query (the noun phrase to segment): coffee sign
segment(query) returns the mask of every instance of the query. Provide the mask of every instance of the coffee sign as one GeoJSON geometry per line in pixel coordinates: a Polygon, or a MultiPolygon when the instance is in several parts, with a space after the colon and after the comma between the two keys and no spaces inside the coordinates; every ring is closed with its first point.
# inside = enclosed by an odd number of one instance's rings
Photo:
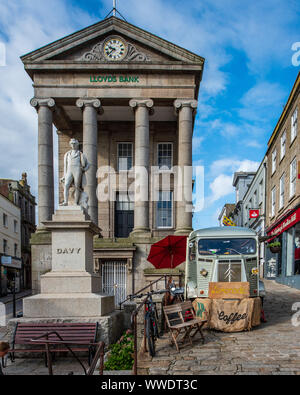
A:
{"type": "Polygon", "coordinates": [[[209,298],[214,299],[242,299],[250,297],[250,287],[249,282],[209,282],[209,298]]]}

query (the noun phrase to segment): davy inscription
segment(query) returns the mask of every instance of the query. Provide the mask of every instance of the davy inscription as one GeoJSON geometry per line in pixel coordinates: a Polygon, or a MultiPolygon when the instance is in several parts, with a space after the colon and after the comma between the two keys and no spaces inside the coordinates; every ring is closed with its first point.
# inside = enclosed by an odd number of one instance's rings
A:
{"type": "Polygon", "coordinates": [[[63,249],[57,249],[57,253],[58,255],[65,254],[79,254],[81,250],[81,248],[67,248],[63,249]]]}

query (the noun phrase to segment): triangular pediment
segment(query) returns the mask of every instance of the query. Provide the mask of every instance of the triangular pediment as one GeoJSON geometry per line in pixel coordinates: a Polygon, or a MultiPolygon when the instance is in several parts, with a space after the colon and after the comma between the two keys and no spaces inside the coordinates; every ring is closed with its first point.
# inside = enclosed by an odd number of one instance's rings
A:
{"type": "Polygon", "coordinates": [[[204,61],[202,57],[195,54],[143,30],[120,19],[115,17],[111,17],[48,45],[21,57],[24,64],[28,64],[46,62],[89,63],[142,63],[146,64],[165,63],[181,63],[195,65],[203,65],[204,61]],[[104,51],[111,39],[124,44],[124,50],[121,54],[120,59],[116,58],[109,59],[110,51],[104,51]]]}

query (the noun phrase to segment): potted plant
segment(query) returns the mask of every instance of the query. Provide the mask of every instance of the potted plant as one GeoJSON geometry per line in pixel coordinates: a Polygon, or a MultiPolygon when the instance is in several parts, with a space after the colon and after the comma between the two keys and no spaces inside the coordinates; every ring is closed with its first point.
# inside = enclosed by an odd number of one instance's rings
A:
{"type": "Polygon", "coordinates": [[[271,242],[273,243],[269,243],[267,246],[269,249],[270,247],[271,252],[274,253],[279,253],[281,250],[281,243],[279,242],[271,242]]]}

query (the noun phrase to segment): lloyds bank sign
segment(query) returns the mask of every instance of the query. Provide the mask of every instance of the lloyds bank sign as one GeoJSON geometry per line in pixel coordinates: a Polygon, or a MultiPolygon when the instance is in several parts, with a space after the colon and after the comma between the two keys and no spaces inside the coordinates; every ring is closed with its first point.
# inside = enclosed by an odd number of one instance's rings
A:
{"type": "Polygon", "coordinates": [[[139,83],[139,76],[130,76],[122,75],[118,76],[114,75],[98,75],[100,76],[93,75],[95,76],[90,76],[90,82],[93,83],[118,83],[116,82],[123,83],[139,83]]]}

